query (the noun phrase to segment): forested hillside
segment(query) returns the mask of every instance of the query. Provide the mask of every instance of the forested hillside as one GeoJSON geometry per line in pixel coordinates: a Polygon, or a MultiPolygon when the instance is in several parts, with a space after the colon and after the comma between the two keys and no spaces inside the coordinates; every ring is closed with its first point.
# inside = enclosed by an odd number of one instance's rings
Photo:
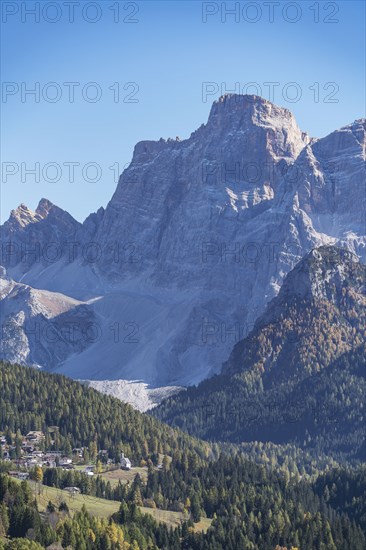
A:
{"type": "Polygon", "coordinates": [[[53,433],[54,448],[70,453],[73,447],[89,446],[95,441],[98,449],[107,449],[111,458],[119,458],[121,450],[136,460],[151,458],[157,464],[158,453],[170,454],[177,450],[192,450],[202,456],[207,456],[210,451],[209,445],[193,439],[182,432],[164,426],[158,421],[133,409],[130,405],[123,403],[117,399],[100,393],[93,389],[60,375],[54,375],[34,369],[0,362],[0,431],[9,430],[14,433],[18,430],[23,434],[31,430],[42,430],[46,435],[46,448],[51,448],[51,439],[47,429],[55,426],[59,429],[53,433]]]}
{"type": "Polygon", "coordinates": [[[192,518],[173,531],[140,512],[137,503],[128,498],[122,499],[120,510],[108,521],[90,516],[85,509],[71,516],[66,503],[61,503],[58,510],[51,501],[45,514],[40,514],[33,500],[33,495],[26,482],[17,483],[5,475],[0,475],[0,535],[11,537],[30,537],[38,543],[25,541],[21,547],[5,540],[7,550],[38,550],[57,542],[60,548],[72,548],[76,550],[248,550],[300,549],[305,550],[363,550],[366,542],[362,529],[365,525],[366,510],[364,497],[366,486],[365,470],[351,471],[331,471],[314,484],[297,479],[290,481],[279,475],[266,473],[265,469],[238,457],[232,458],[222,456],[218,461],[194,468],[175,460],[167,470],[150,472],[146,485],[136,480],[140,495],[160,493],[161,498],[184,499],[192,518]],[[198,521],[203,514],[212,517],[212,523],[206,533],[194,532],[192,520],[198,521]]]}
{"type": "Polygon", "coordinates": [[[366,300],[365,291],[366,269],[350,252],[332,247],[324,247],[314,251],[301,261],[287,277],[278,297],[273,300],[248,337],[237,344],[220,374],[165,401],[152,413],[165,422],[203,438],[239,443],[245,441],[271,441],[277,443],[293,443],[304,449],[312,449],[317,453],[327,453],[339,461],[362,460],[365,456],[365,426],[366,364],[365,342],[366,328],[366,300]]]}
{"type": "MultiPolygon", "coordinates": [[[[39,550],[53,544],[57,547],[78,550],[227,550],[272,550],[280,548],[308,550],[363,550],[365,543],[364,533],[366,512],[364,495],[366,489],[365,468],[344,468],[313,473],[313,477],[300,473],[295,464],[288,461],[292,449],[267,456],[264,448],[258,450],[261,465],[247,459],[240,449],[228,445],[226,453],[216,457],[218,446],[213,453],[208,445],[167,427],[151,417],[133,411],[131,407],[73,381],[25,367],[2,364],[0,368],[2,416],[0,430],[8,436],[18,430],[23,433],[32,429],[52,430],[54,442],[45,440],[45,445],[62,448],[67,452],[71,446],[98,442],[97,448],[106,448],[113,454],[121,448],[130,449],[136,459],[150,458],[146,480],[136,474],[132,483],[112,487],[98,475],[90,482],[85,473],[45,467],[34,476],[48,486],[61,489],[75,484],[83,494],[120,501],[120,510],[108,520],[90,515],[86,508],[71,515],[66,502],[50,502],[45,511],[39,512],[27,481],[14,481],[5,473],[0,476],[0,538],[0,548],[5,545],[6,550],[39,550]],[[142,505],[156,509],[185,513],[182,525],[172,530],[139,510],[142,505]],[[161,451],[169,455],[160,468],[154,466],[161,451]],[[196,525],[207,518],[208,531],[200,532],[196,525]]],[[[3,472],[12,467],[8,462],[0,463],[3,472]]]]}

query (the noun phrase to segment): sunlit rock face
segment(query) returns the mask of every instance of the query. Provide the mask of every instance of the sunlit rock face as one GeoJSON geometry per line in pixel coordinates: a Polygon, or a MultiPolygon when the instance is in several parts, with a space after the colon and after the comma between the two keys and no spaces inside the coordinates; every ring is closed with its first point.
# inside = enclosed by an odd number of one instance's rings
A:
{"type": "Polygon", "coordinates": [[[365,200],[366,194],[365,145],[366,122],[363,118],[351,124],[340,129],[306,147],[299,156],[295,164],[299,174],[299,199],[301,207],[310,217],[312,224],[316,231],[329,235],[344,242],[365,260],[365,239],[366,205],[365,200]]]}
{"type": "Polygon", "coordinates": [[[39,262],[26,261],[9,253],[1,259],[12,278],[33,287],[61,293],[88,304],[101,328],[101,339],[56,362],[56,369],[76,378],[142,380],[155,386],[193,384],[219,370],[236,342],[245,336],[270,299],[277,295],[285,276],[306,253],[320,245],[341,243],[363,258],[365,253],[364,208],[365,174],[365,121],[360,120],[319,140],[311,138],[301,131],[290,112],[256,96],[226,95],[213,104],[208,120],[186,140],[141,141],[136,145],[131,163],[121,176],[116,190],[105,210],[101,208],[81,225],[65,212],[43,200],[34,214],[24,206],[2,226],[2,241],[8,246],[13,242],[19,247],[39,241],[44,248],[51,240],[62,251],[59,259],[51,261],[42,254],[39,262]],[[76,243],[70,255],[70,242],[76,243]]]}

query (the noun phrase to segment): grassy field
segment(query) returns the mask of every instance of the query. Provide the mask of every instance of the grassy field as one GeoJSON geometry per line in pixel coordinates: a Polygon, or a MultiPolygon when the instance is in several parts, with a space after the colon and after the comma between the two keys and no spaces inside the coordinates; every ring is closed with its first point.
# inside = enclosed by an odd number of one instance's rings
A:
{"type": "MultiPolygon", "coordinates": [[[[90,514],[95,516],[107,518],[119,510],[120,502],[103,499],[87,495],[77,494],[71,497],[68,491],[42,485],[38,486],[32,481],[28,481],[36,498],[40,513],[45,511],[50,500],[57,508],[63,500],[68,506],[71,514],[81,510],[84,504],[90,514]]],[[[140,507],[141,512],[152,515],[156,521],[165,523],[170,527],[175,527],[188,518],[181,512],[169,511],[144,507],[140,507]]],[[[210,525],[212,520],[204,518],[194,526],[196,531],[206,531],[210,525]]],[[[120,471],[125,474],[131,474],[131,471],[120,471]]],[[[136,467],[134,475],[138,472],[136,467]]]]}
{"type": "Polygon", "coordinates": [[[102,517],[108,517],[114,513],[117,512],[120,506],[120,502],[102,499],[87,495],[76,494],[75,496],[71,497],[68,491],[61,490],[56,488],[42,485],[39,488],[34,482],[30,481],[29,483],[36,496],[39,508],[42,513],[45,510],[49,501],[50,501],[58,507],[62,501],[66,502],[71,513],[78,511],[80,511],[83,505],[84,504],[91,515],[102,517]]]}
{"type": "Polygon", "coordinates": [[[200,522],[196,523],[195,524],[195,531],[198,532],[202,532],[206,533],[208,529],[211,525],[212,521],[212,519],[208,518],[201,518],[200,522]]]}
{"type": "Polygon", "coordinates": [[[152,515],[156,521],[166,523],[170,527],[175,527],[180,525],[183,520],[187,520],[187,517],[181,512],[168,511],[164,510],[156,509],[145,507],[139,507],[142,512],[148,514],[152,515]]]}
{"type": "Polygon", "coordinates": [[[138,473],[144,482],[146,482],[148,474],[148,470],[147,467],[135,467],[130,470],[124,470],[118,469],[102,473],[101,476],[105,481],[110,481],[112,487],[116,486],[120,480],[123,483],[127,483],[128,480],[131,484],[132,483],[137,473],[138,473]]]}
{"type": "MultiPolygon", "coordinates": [[[[40,513],[45,511],[50,500],[57,508],[61,502],[66,502],[71,514],[81,510],[84,504],[89,513],[95,516],[107,518],[118,511],[120,506],[120,502],[103,499],[88,495],[76,494],[71,497],[68,491],[42,485],[39,485],[32,481],[28,480],[30,486],[37,501],[40,513]]],[[[146,507],[139,507],[142,513],[150,514],[156,521],[165,523],[170,527],[175,527],[181,524],[182,521],[187,520],[187,516],[181,512],[163,510],[146,507]]],[[[195,532],[206,532],[211,524],[212,520],[207,518],[202,518],[201,521],[195,524],[195,532]]],[[[120,471],[125,474],[131,474],[131,471],[120,471]]],[[[138,472],[136,467],[134,475],[138,472]]]]}

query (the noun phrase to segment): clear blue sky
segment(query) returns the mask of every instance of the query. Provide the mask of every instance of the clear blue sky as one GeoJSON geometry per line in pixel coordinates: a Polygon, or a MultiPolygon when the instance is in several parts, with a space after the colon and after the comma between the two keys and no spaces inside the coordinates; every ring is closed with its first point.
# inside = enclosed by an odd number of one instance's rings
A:
{"type": "MultiPolygon", "coordinates": [[[[1,215],[4,222],[10,210],[23,202],[34,209],[41,197],[46,197],[81,221],[91,212],[107,204],[116,186],[115,172],[129,162],[136,142],[145,139],[186,137],[207,119],[211,102],[224,92],[233,90],[237,82],[242,90],[249,82],[256,82],[264,96],[293,111],[301,128],[314,136],[320,137],[365,115],[365,3],[360,1],[322,2],[307,1],[271,3],[267,6],[260,2],[239,2],[240,12],[233,16],[220,11],[222,2],[176,1],[117,2],[113,0],[97,1],[99,10],[84,1],[74,2],[74,22],[70,22],[70,9],[60,0],[58,12],[52,5],[35,23],[34,16],[21,12],[21,2],[2,2],[2,78],[3,82],[2,111],[2,163],[14,162],[5,169],[18,171],[2,182],[1,215]],[[289,82],[297,82],[297,88],[287,88],[291,98],[301,87],[302,97],[294,104],[283,96],[289,82]],[[38,81],[40,89],[39,103],[30,95],[21,98],[21,90],[33,88],[38,81]],[[213,82],[214,91],[205,102],[201,99],[203,82],[213,82]],[[96,172],[92,165],[83,176],[82,169],[88,162],[99,165],[100,180],[92,182],[96,172]],[[73,103],[69,102],[69,89],[64,82],[78,82],[73,103]],[[40,182],[25,172],[39,162],[40,182]],[[92,103],[83,98],[82,89],[91,100],[98,89],[102,94],[101,100],[92,103]],[[272,99],[266,82],[278,82],[272,99]],[[70,181],[70,162],[76,162],[74,182],[70,181]],[[115,103],[116,84],[120,87],[120,101],[115,103]],[[59,102],[49,102],[57,93],[61,94],[59,102]],[[90,82],[96,82],[98,87],[83,87],[90,82]],[[52,165],[47,169],[47,163],[57,163],[59,171],[52,165]],[[122,102],[129,97],[139,102],[122,102]],[[319,101],[313,101],[318,87],[319,101]],[[328,97],[339,102],[323,102],[328,97]],[[53,81],[57,86],[46,86],[53,81]]],[[[226,2],[227,10],[232,9],[236,2],[226,2]]],[[[27,2],[27,8],[32,9],[38,2],[27,2]]],[[[50,3],[40,1],[41,8],[50,3]]],[[[255,88],[246,88],[252,94],[255,88]]]]}

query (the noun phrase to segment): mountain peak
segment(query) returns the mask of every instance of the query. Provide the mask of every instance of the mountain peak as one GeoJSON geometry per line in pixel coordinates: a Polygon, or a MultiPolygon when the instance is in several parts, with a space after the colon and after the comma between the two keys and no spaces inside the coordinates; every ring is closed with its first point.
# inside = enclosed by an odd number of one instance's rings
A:
{"type": "Polygon", "coordinates": [[[361,147],[362,150],[364,150],[366,138],[366,118],[360,118],[334,131],[330,134],[317,142],[332,142],[333,147],[336,145],[343,149],[351,147],[355,145],[361,147]],[[335,139],[337,143],[333,143],[335,139]],[[341,137],[342,141],[339,141],[341,137]]]}
{"type": "MultiPolygon", "coordinates": [[[[312,250],[304,257],[286,277],[278,296],[273,302],[287,300],[292,297],[296,296],[302,299],[328,299],[335,300],[335,294],[339,294],[343,286],[356,282],[361,271],[362,267],[357,256],[347,249],[334,246],[323,246],[312,250]]],[[[362,286],[362,278],[358,280],[362,286]]]]}
{"type": "Polygon", "coordinates": [[[221,96],[213,102],[216,103],[244,102],[257,103],[272,103],[264,98],[260,96],[253,94],[244,94],[230,93],[226,93],[221,96]]]}
{"type": "Polygon", "coordinates": [[[262,97],[254,95],[227,94],[222,96],[212,104],[207,124],[205,128],[207,134],[219,134],[221,141],[225,135],[228,139],[242,135],[242,144],[255,149],[265,142],[273,158],[281,157],[286,150],[286,156],[295,158],[306,145],[310,142],[310,138],[306,133],[301,131],[293,114],[288,109],[278,106],[262,97]]]}
{"type": "Polygon", "coordinates": [[[52,202],[45,198],[42,198],[39,202],[35,212],[41,216],[42,218],[46,217],[53,208],[58,208],[52,202]]]}
{"type": "Polygon", "coordinates": [[[192,140],[199,141],[203,146],[218,143],[222,147],[226,140],[232,140],[234,135],[240,150],[243,145],[251,145],[253,150],[267,144],[270,150],[274,144],[273,157],[290,156],[293,160],[310,141],[309,136],[300,130],[293,114],[287,109],[276,105],[262,97],[254,95],[229,93],[221,96],[212,104],[207,123],[202,125],[192,133],[189,139],[181,141],[178,137],[174,139],[144,140],[137,143],[134,149],[133,161],[141,163],[149,162],[164,150],[178,150],[190,146],[192,140]],[[268,134],[264,138],[263,133],[268,134]]]}
{"type": "Polygon", "coordinates": [[[50,201],[48,199],[42,198],[39,202],[35,212],[26,205],[22,203],[15,209],[11,211],[10,216],[8,222],[13,223],[21,227],[25,227],[29,224],[39,222],[47,217],[51,211],[57,211],[64,212],[56,206],[50,201]]]}
{"type": "Polygon", "coordinates": [[[15,215],[25,213],[30,213],[34,212],[26,205],[27,204],[21,203],[17,208],[12,210],[11,213],[11,214],[15,215]]]}
{"type": "Polygon", "coordinates": [[[11,210],[8,222],[14,222],[21,227],[25,227],[29,223],[33,223],[31,222],[37,221],[38,217],[37,217],[36,213],[23,203],[22,203],[15,209],[11,210]]]}
{"type": "Polygon", "coordinates": [[[209,119],[219,113],[225,112],[226,116],[230,113],[237,114],[241,112],[247,112],[251,115],[259,114],[263,118],[276,116],[288,119],[295,120],[293,114],[288,109],[278,106],[266,99],[257,95],[241,94],[226,94],[219,97],[212,105],[209,119]]]}

